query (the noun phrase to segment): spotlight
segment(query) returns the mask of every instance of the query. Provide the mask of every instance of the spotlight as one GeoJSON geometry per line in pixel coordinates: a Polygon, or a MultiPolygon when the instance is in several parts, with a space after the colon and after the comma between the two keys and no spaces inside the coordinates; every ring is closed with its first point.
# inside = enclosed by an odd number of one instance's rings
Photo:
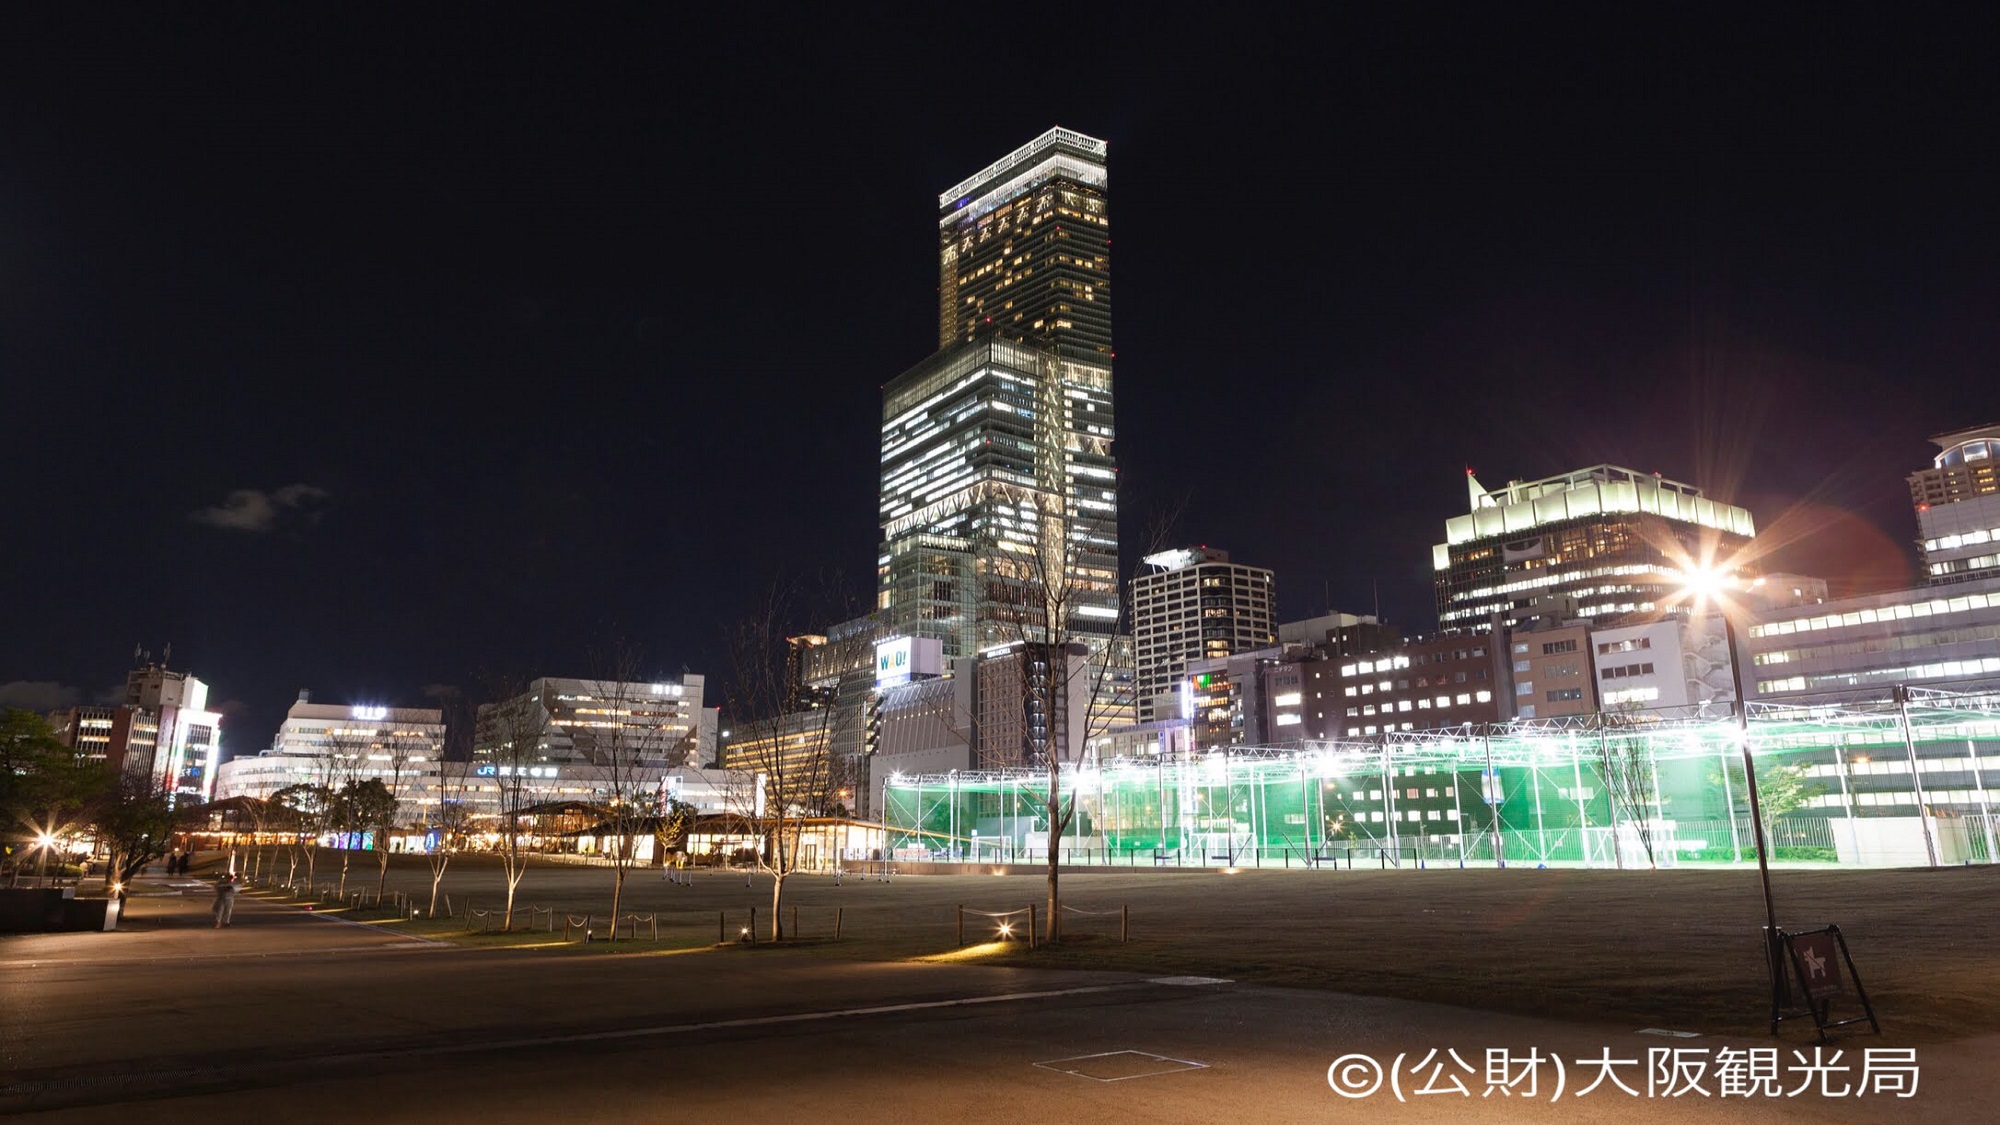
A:
{"type": "Polygon", "coordinates": [[[1013,927],[1011,922],[1001,922],[998,928],[998,934],[1003,940],[1011,938],[1013,927]]]}

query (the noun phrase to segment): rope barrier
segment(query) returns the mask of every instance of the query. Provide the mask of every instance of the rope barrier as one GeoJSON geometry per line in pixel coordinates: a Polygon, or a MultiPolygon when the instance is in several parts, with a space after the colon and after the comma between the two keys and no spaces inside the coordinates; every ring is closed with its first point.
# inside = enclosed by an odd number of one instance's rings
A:
{"type": "Polygon", "coordinates": [[[1116,910],[1096,911],[1062,905],[1061,910],[1083,916],[1114,916],[1119,918],[1119,941],[1124,944],[1129,938],[1129,906],[1122,906],[1116,910]]]}
{"type": "Polygon", "coordinates": [[[1013,933],[1013,924],[1004,920],[1023,914],[1028,915],[1027,938],[1031,949],[1035,947],[1036,907],[1032,905],[1011,911],[999,912],[990,912],[967,908],[961,905],[956,907],[956,932],[957,944],[962,947],[965,943],[964,934],[965,914],[969,914],[1001,921],[998,931],[1003,940],[1011,937],[1013,933]]]}

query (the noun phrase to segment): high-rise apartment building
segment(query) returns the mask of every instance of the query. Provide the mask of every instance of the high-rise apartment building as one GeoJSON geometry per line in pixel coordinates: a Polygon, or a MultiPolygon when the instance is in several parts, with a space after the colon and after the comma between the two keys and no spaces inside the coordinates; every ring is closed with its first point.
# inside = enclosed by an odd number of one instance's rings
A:
{"type": "Polygon", "coordinates": [[[1445,541],[1432,548],[1440,629],[1485,631],[1535,620],[1580,620],[1595,624],[1619,623],[1651,615],[1672,604],[1687,566],[1727,562],[1749,543],[1755,528],[1748,510],[1709,499],[1696,487],[1608,464],[1531,482],[1514,482],[1489,492],[1467,473],[1471,512],[1447,520],[1445,541]]]}
{"type": "Polygon", "coordinates": [[[1912,474],[1908,479],[1919,528],[1919,544],[1926,581],[1932,584],[1953,583],[2000,574],[2000,512],[2000,423],[1938,435],[1930,439],[1941,448],[1931,467],[1912,474]]]}
{"type": "Polygon", "coordinates": [[[1227,551],[1201,547],[1162,552],[1147,556],[1131,584],[1137,687],[1138,722],[1152,722],[1169,709],[1192,660],[1223,658],[1272,646],[1276,640],[1274,575],[1270,570],[1231,562],[1227,551]]]}
{"type": "Polygon", "coordinates": [[[885,385],[880,457],[882,546],[878,560],[878,601],[884,634],[939,638],[948,661],[1008,642],[1040,640],[1034,591],[1061,587],[1068,633],[1110,638],[1119,617],[1118,558],[1104,142],[1056,128],[940,196],[940,351],[885,385]]]}

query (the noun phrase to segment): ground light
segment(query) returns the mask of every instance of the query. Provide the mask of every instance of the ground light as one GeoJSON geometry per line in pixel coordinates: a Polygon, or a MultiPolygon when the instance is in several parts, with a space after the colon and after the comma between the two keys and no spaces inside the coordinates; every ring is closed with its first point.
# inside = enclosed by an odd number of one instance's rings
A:
{"type": "Polygon", "coordinates": [[[1013,926],[1011,922],[1003,922],[999,924],[998,931],[999,936],[1003,939],[1011,938],[1013,926]]]}

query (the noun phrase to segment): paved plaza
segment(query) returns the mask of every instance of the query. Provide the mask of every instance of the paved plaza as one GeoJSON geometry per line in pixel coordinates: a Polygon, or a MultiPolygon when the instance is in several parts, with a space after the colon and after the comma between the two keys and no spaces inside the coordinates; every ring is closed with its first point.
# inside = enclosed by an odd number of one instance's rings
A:
{"type": "MultiPolygon", "coordinates": [[[[991,965],[1020,951],[982,943],[928,958],[857,959],[820,945],[595,949],[583,954],[545,939],[512,948],[471,948],[247,896],[231,930],[210,929],[200,886],[184,897],[166,886],[133,901],[127,928],[115,934],[41,935],[0,940],[1,1109],[68,1121],[401,1120],[581,1121],[694,1119],[719,1115],[854,1116],[870,1121],[1019,1120],[1602,1120],[1614,1113],[1637,1120],[1977,1120],[1998,1035],[1923,1042],[1861,1036],[1837,1043],[1858,1078],[1865,1048],[1914,1048],[1922,1076],[1915,1100],[1891,1095],[1722,1098],[1714,1072],[1675,1098],[1647,1087],[1649,1058],[1708,1061],[1774,1043],[1758,1035],[1667,1037],[1633,1024],[1524,1018],[1459,1007],[1212,977],[991,965]],[[1565,1092],[1553,1105],[1554,1070],[1539,1066],[1539,1085],[1489,1093],[1488,1049],[1565,1061],[1565,1092]],[[1329,1087],[1328,1066],[1357,1094],[1371,1072],[1356,1056],[1374,1060],[1380,1089],[1346,1098],[1329,1087]],[[1605,1082],[1577,1097],[1607,1053],[1632,1096],[1605,1082]]],[[[994,898],[1033,898],[1035,879],[991,879],[994,898]]],[[[1794,1031],[1777,1057],[1789,1067],[1810,1040],[1794,1031]]]]}

